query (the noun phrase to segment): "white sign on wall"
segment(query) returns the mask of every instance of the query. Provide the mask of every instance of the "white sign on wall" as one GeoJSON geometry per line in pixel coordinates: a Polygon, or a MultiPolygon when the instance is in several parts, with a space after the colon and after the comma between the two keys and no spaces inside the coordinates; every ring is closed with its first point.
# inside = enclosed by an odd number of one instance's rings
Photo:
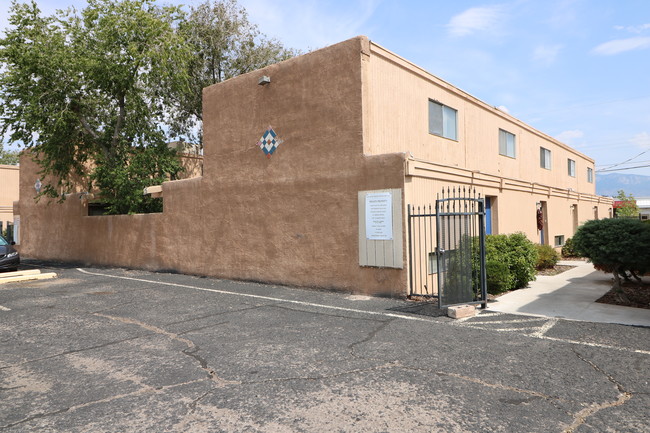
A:
{"type": "Polygon", "coordinates": [[[368,193],[366,196],[365,205],[366,227],[366,238],[369,240],[393,240],[392,209],[392,196],[391,192],[379,192],[377,193],[368,193]]]}
{"type": "Polygon", "coordinates": [[[13,234],[13,238],[14,242],[18,245],[20,245],[20,216],[14,216],[13,234]]]}

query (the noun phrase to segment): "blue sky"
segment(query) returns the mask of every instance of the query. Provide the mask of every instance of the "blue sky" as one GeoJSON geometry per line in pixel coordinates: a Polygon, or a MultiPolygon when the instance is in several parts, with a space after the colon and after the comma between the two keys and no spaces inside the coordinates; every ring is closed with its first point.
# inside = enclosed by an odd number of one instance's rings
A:
{"type": "MultiPolygon", "coordinates": [[[[493,2],[489,1],[377,0],[238,0],[263,33],[279,40],[285,45],[305,51],[319,48],[362,34],[379,44],[493,106],[499,107],[532,126],[568,144],[596,160],[597,170],[635,158],[613,169],[648,165],[621,173],[650,175],[650,0],[520,0],[493,2]]],[[[75,0],[36,1],[46,14],[70,5],[83,6],[86,2],[75,0]]],[[[0,5],[0,29],[6,26],[8,0],[0,5]]],[[[169,1],[175,4],[191,4],[195,1],[169,1]]]]}

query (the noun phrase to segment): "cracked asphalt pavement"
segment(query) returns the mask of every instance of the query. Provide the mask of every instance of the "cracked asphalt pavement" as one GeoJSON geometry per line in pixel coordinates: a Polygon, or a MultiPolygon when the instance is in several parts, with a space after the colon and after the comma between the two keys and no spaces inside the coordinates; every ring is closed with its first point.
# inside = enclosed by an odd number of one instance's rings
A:
{"type": "Polygon", "coordinates": [[[466,320],[454,321],[428,305],[397,300],[126,269],[86,268],[46,264],[60,275],[57,279],[0,285],[0,432],[492,432],[649,432],[650,420],[650,328],[568,321],[487,312],[466,320]]]}

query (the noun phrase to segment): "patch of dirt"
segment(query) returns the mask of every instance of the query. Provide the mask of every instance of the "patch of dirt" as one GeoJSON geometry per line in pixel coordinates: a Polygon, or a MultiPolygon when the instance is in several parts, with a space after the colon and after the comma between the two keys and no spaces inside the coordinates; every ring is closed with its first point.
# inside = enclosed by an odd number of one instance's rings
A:
{"type": "Polygon", "coordinates": [[[562,256],[561,259],[563,261],[586,261],[586,259],[582,257],[568,257],[562,256]]]}
{"type": "Polygon", "coordinates": [[[638,308],[650,309],[650,283],[645,282],[641,283],[635,282],[624,282],[620,290],[613,288],[595,302],[600,303],[633,307],[638,308]]]}
{"type": "Polygon", "coordinates": [[[566,265],[557,265],[552,268],[543,269],[537,271],[537,275],[551,276],[559,274],[566,271],[574,268],[576,266],[566,265]]]}

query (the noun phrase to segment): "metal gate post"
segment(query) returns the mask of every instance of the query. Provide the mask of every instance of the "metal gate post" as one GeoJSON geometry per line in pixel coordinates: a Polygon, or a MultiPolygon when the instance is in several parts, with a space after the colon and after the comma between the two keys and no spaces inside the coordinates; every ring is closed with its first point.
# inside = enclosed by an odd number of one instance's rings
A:
{"type": "Polygon", "coordinates": [[[485,239],[485,199],[479,197],[479,238],[480,252],[479,250],[480,258],[480,285],[482,302],[481,307],[483,309],[487,308],[487,287],[486,264],[485,239]]]}
{"type": "Polygon", "coordinates": [[[442,308],[442,286],[443,282],[442,275],[441,257],[445,250],[438,247],[441,245],[440,228],[440,201],[437,196],[435,208],[436,222],[436,245],[435,249],[437,272],[436,279],[437,277],[437,288],[438,308],[442,308]]]}
{"type": "Polygon", "coordinates": [[[412,256],[413,256],[412,252],[413,248],[412,241],[412,237],[411,230],[412,232],[411,223],[411,205],[409,204],[407,205],[408,221],[408,238],[409,258],[408,256],[409,264],[409,292],[408,296],[412,295],[414,290],[413,289],[414,282],[413,281],[413,269],[414,265],[412,256]]]}

